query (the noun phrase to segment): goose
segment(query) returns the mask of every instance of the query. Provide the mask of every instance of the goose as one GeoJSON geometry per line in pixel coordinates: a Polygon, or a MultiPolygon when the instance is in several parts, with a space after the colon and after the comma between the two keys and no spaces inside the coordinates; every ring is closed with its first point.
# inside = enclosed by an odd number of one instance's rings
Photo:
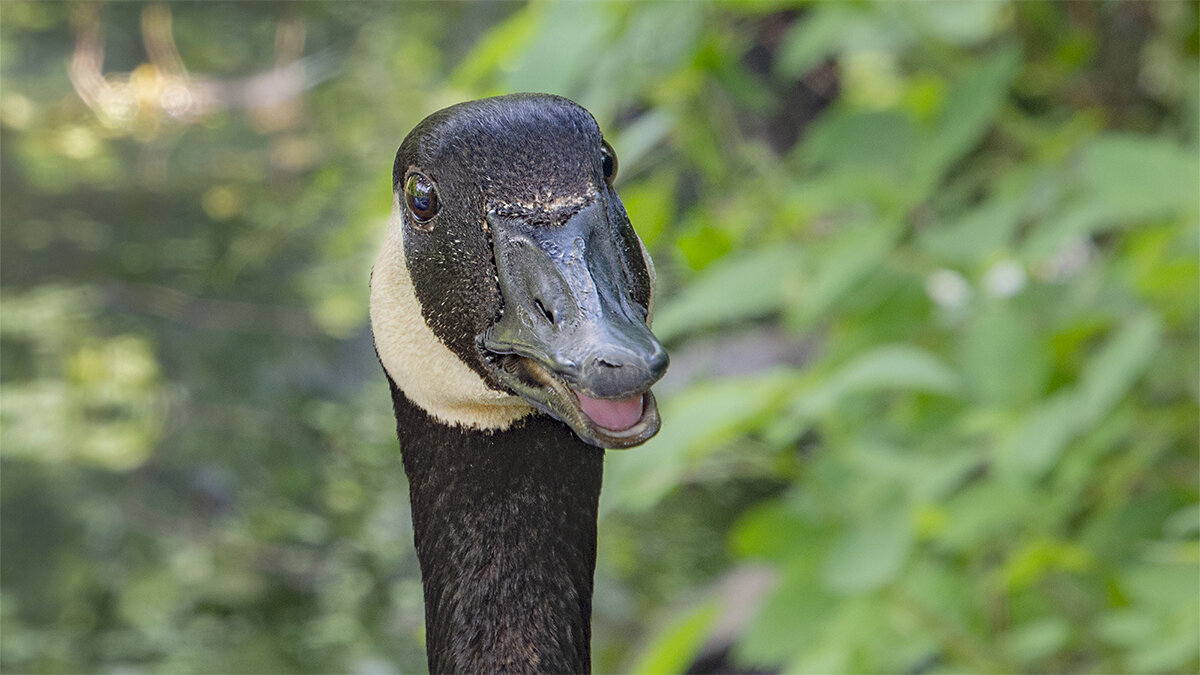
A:
{"type": "Polygon", "coordinates": [[[605,449],[630,448],[656,434],[661,424],[651,386],[664,375],[669,357],[650,329],[655,268],[612,185],[618,160],[590,113],[569,99],[543,94],[515,94],[457,104],[427,116],[402,141],[394,161],[392,215],[372,271],[369,307],[376,352],[390,385],[402,461],[410,486],[414,540],[423,582],[428,660],[430,672],[590,672],[590,622],[596,552],[596,521],[605,449]]]}

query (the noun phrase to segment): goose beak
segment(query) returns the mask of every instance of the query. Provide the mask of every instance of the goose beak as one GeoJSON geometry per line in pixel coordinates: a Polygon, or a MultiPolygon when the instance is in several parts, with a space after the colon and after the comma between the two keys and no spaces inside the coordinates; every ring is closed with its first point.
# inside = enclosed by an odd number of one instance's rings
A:
{"type": "Polygon", "coordinates": [[[618,222],[601,195],[560,224],[536,224],[528,218],[503,217],[494,212],[487,215],[504,311],[498,321],[476,338],[494,377],[538,409],[568,424],[583,441],[605,448],[628,448],[646,441],[658,431],[661,422],[650,386],[663,376],[669,361],[667,353],[646,324],[647,310],[632,299],[631,267],[642,260],[628,261],[619,246],[618,222]]]}

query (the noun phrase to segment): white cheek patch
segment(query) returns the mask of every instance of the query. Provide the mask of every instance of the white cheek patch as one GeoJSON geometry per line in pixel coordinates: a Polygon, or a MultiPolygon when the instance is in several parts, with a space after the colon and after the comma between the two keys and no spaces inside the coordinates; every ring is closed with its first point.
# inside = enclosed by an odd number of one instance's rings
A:
{"type": "Polygon", "coordinates": [[[398,194],[394,194],[392,214],[384,242],[373,269],[370,294],[370,318],[376,346],[382,365],[395,383],[411,401],[442,423],[484,430],[503,430],[533,411],[532,407],[519,397],[492,389],[436,336],[424,321],[406,263],[403,246],[403,218],[398,194]]]}

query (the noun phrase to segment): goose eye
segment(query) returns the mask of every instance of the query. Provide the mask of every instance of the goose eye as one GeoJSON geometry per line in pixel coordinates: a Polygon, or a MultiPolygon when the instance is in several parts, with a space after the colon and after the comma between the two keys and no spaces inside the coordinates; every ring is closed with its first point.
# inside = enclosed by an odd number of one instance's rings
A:
{"type": "Polygon", "coordinates": [[[406,179],[404,189],[406,204],[418,223],[425,223],[432,219],[438,211],[439,205],[436,189],[429,178],[418,172],[411,172],[406,179]]]}
{"type": "Polygon", "coordinates": [[[615,152],[608,142],[602,140],[601,154],[602,158],[602,168],[605,181],[611,184],[617,174],[618,164],[615,152]]]}

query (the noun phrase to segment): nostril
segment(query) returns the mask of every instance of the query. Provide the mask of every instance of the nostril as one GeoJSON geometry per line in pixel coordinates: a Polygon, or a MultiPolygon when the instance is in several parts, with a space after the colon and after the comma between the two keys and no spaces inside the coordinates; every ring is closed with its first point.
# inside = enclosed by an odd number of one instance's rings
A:
{"type": "Polygon", "coordinates": [[[553,313],[544,305],[540,299],[535,298],[534,302],[537,308],[548,321],[553,324],[555,319],[553,313]]]}
{"type": "Polygon", "coordinates": [[[660,378],[665,368],[665,361],[662,357],[663,349],[643,352],[615,347],[603,353],[593,353],[581,363],[579,382],[589,391],[589,395],[601,398],[628,398],[632,393],[644,391],[660,378]]]}

